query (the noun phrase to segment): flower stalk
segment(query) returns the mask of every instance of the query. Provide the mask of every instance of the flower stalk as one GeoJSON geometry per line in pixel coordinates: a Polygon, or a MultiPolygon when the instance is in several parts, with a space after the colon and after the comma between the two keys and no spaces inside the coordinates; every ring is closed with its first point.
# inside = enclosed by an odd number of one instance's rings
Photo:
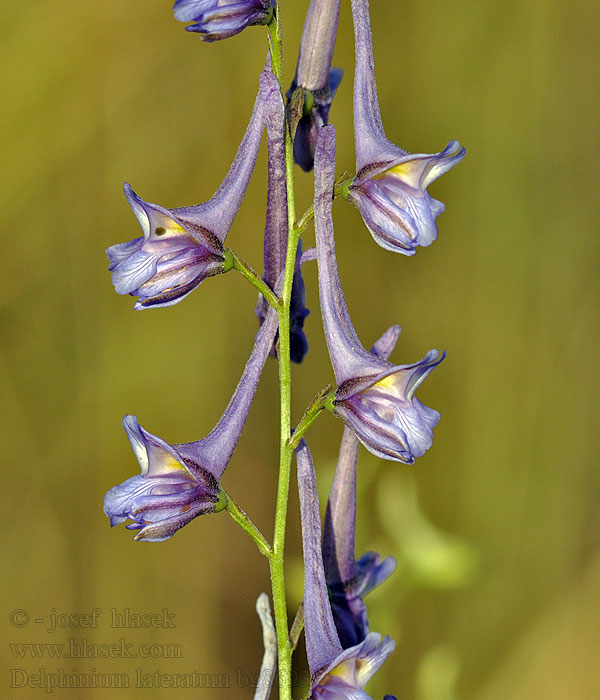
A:
{"type": "Polygon", "coordinates": [[[223,490],[220,491],[226,500],[225,509],[235,522],[252,537],[261,553],[268,557],[272,557],[272,547],[264,536],[243,510],[236,502],[230,494],[223,490]]]}
{"type": "Polygon", "coordinates": [[[226,249],[224,256],[225,260],[224,267],[224,272],[230,269],[234,269],[241,273],[244,278],[258,290],[272,307],[278,309],[281,305],[281,301],[273,291],[248,264],[231,249],[226,249]]]}
{"type": "Polygon", "coordinates": [[[334,389],[333,385],[329,385],[319,392],[305,411],[301,420],[289,440],[289,444],[292,449],[296,448],[305,433],[318,417],[324,409],[330,406],[335,397],[334,389]]]}
{"type": "Polygon", "coordinates": [[[295,223],[295,231],[297,235],[301,235],[301,234],[307,227],[314,218],[314,207],[312,204],[304,213],[299,220],[295,223]]]}

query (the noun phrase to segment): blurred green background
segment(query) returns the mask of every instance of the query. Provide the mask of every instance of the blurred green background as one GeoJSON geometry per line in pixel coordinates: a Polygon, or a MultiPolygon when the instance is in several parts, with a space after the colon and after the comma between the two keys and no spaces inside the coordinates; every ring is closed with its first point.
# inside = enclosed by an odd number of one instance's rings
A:
{"type": "MultiPolygon", "coordinates": [[[[372,2],[380,107],[389,138],[412,152],[436,152],[454,137],[467,147],[467,159],[431,187],[431,194],[446,203],[437,243],[408,260],[375,246],[355,209],[338,201],[335,211],[341,278],[357,332],[367,346],[393,322],[405,329],[392,359],[401,364],[417,360],[432,346],[446,349],[449,357],[420,390],[420,398],[443,413],[433,448],[412,468],[361,454],[359,547],[397,556],[400,571],[369,598],[372,628],[395,637],[398,648],[368,688],[375,699],[390,691],[403,700],[582,700],[600,697],[600,474],[598,464],[598,237],[600,5],[582,0],[372,2]]],[[[174,443],[196,439],[210,431],[238,380],[256,330],[255,295],[235,273],[206,282],[179,306],[134,314],[132,299],[114,294],[103,249],[140,233],[120,188],[127,179],[144,199],[170,207],[202,202],[212,194],[229,166],[251,110],[266,49],[265,32],[256,28],[221,44],[204,45],[174,20],[168,2],[140,0],[3,2],[0,12],[0,72],[5,104],[0,113],[4,291],[2,296],[3,478],[4,668],[22,670],[13,689],[6,669],[1,695],[12,698],[42,698],[32,673],[109,674],[173,673],[228,674],[230,689],[56,689],[55,698],[251,698],[245,679],[258,671],[263,650],[254,601],[269,584],[265,562],[225,514],[198,519],[163,545],[136,544],[124,528],[110,529],[101,508],[105,491],[139,470],[120,423],[123,413],[135,413],[144,427],[174,443]],[[90,644],[180,644],[181,658],[168,658],[168,647],[158,646],[152,658],[41,658],[21,657],[10,644],[67,643],[70,638],[90,644]],[[174,613],[176,628],[111,629],[110,609],[174,613]],[[53,614],[81,615],[100,607],[98,628],[67,627],[48,632],[53,614]]],[[[266,532],[271,531],[277,460],[277,377],[270,362],[243,437],[223,482],[266,532]]],[[[309,356],[294,372],[296,420],[315,391],[331,379],[318,311],[315,264],[307,268],[309,356]]],[[[330,115],[338,130],[338,170],[353,170],[352,101],[353,45],[349,2],[343,1],[335,63],[347,71],[330,115]]],[[[263,156],[227,242],[260,269],[266,174],[263,156]]],[[[324,499],[334,464],[343,424],[325,415],[309,433],[324,499]]],[[[292,78],[306,1],[283,2],[286,83],[292,78]]],[[[297,500],[293,493],[289,533],[291,604],[301,597],[297,500]]],[[[299,211],[310,204],[312,178],[297,171],[299,211]]]]}

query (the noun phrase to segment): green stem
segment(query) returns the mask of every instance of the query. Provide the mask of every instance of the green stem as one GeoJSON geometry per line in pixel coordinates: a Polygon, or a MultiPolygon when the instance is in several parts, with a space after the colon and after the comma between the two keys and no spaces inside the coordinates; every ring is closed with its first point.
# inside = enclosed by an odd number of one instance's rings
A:
{"type": "Polygon", "coordinates": [[[353,176],[345,179],[341,178],[336,184],[334,190],[334,198],[341,196],[345,199],[348,199],[349,191],[350,187],[354,180],[353,176]]]}
{"type": "Polygon", "coordinates": [[[305,411],[303,416],[293,434],[288,441],[289,445],[293,450],[297,447],[304,434],[321,413],[334,398],[333,385],[328,385],[315,397],[305,411]]]}
{"type": "MultiPolygon", "coordinates": [[[[314,207],[312,204],[304,213],[300,219],[294,225],[295,234],[299,236],[306,228],[310,222],[314,219],[314,207]]],[[[347,178],[345,174],[336,182],[334,193],[334,199],[340,196],[346,198],[350,187],[354,179],[353,177],[347,178]]]]}
{"type": "Polygon", "coordinates": [[[268,33],[269,47],[271,58],[271,63],[272,71],[281,86],[282,84],[281,47],[281,40],[279,16],[279,7],[276,3],[272,19],[268,26],[268,33]]]}
{"type": "Polygon", "coordinates": [[[312,205],[302,216],[295,224],[295,234],[299,236],[303,232],[314,217],[314,206],[312,205]]]}
{"type": "MultiPolygon", "coordinates": [[[[288,443],[291,432],[291,378],[290,355],[290,301],[298,236],[294,230],[295,218],[295,206],[292,143],[287,125],[285,131],[285,156],[288,209],[288,240],[281,301],[278,311],[279,323],[279,348],[278,352],[280,388],[280,461],[273,542],[273,553],[269,560],[271,576],[274,613],[278,644],[279,682],[279,700],[291,700],[291,680],[292,676],[291,657],[292,651],[289,639],[285,583],[284,560],[285,539],[292,455],[292,450],[288,443]]],[[[281,49],[281,36],[279,20],[279,8],[276,4],[273,20],[269,26],[270,47],[272,68],[281,88],[282,84],[281,49]]]]}
{"type": "Polygon", "coordinates": [[[248,264],[231,249],[226,249],[224,252],[225,261],[224,266],[225,270],[234,269],[240,272],[263,296],[272,307],[277,308],[281,307],[281,301],[270,288],[248,264]]]}
{"type": "Polygon", "coordinates": [[[272,556],[272,547],[260,531],[254,524],[243,510],[235,501],[229,493],[221,490],[222,494],[226,497],[226,504],[225,509],[236,523],[252,537],[257,545],[261,553],[268,557],[272,556]]]}

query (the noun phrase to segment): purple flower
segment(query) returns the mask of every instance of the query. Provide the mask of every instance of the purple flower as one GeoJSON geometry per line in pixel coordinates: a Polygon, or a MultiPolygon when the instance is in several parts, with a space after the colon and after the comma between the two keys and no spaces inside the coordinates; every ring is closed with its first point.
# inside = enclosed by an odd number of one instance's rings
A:
{"type": "Polygon", "coordinates": [[[135,540],[158,542],[168,539],[178,530],[199,515],[222,509],[219,482],[237,444],[250,409],[277,326],[277,312],[271,310],[257,335],[253,349],[237,387],[220,420],[208,436],[198,441],[172,445],[140,427],[135,416],[125,416],[123,424],[141,469],[140,473],[108,491],[105,497],[104,510],[112,526],[131,520],[127,528],[137,530],[135,540]]]}
{"type": "Polygon", "coordinates": [[[217,478],[197,461],[190,458],[184,458],[177,448],[139,426],[136,416],[125,415],[123,425],[141,469],[141,474],[132,477],[108,491],[105,498],[104,512],[109,517],[111,526],[132,520],[127,529],[139,530],[134,539],[157,542],[170,538],[175,532],[197,516],[215,511],[219,502],[219,486],[217,478]]]}
{"type": "Polygon", "coordinates": [[[300,238],[297,247],[295,264],[290,303],[290,359],[296,363],[301,363],[309,348],[307,339],[304,330],[304,322],[306,318],[310,313],[310,310],[306,308],[306,296],[305,285],[301,270],[302,242],[300,238]]]}
{"type": "Polygon", "coordinates": [[[443,358],[436,350],[431,350],[421,361],[407,365],[394,365],[370,353],[361,345],[349,316],[339,279],[335,254],[332,213],[333,188],[335,173],[335,128],[329,124],[321,129],[315,157],[315,222],[321,307],[326,340],[338,386],[332,410],[349,425],[363,444],[375,455],[387,459],[411,463],[431,446],[434,428],[439,420],[439,413],[423,405],[414,395],[418,387],[443,358]]]}
{"type": "MultiPolygon", "coordinates": [[[[334,620],[343,649],[353,646],[364,640],[369,630],[366,607],[363,600],[366,594],[385,580],[396,569],[396,562],[393,557],[387,557],[382,562],[378,554],[369,551],[356,562],[355,555],[356,506],[356,489],[358,450],[359,442],[350,428],[345,427],[342,439],[336,470],[330,491],[324,526],[323,551],[325,574],[331,602],[334,620]]],[[[391,354],[400,333],[400,326],[392,326],[377,342],[370,351],[385,360],[391,354]]]]}
{"type": "Polygon", "coordinates": [[[457,141],[451,141],[441,152],[434,154],[412,154],[396,146],[386,138],[381,119],[376,88],[368,0],[352,0],[356,51],[354,94],[354,119],[357,174],[348,190],[347,197],[359,210],[375,241],[385,249],[413,256],[416,246],[429,246],[437,236],[435,220],[444,210],[444,205],[430,196],[426,187],[465,157],[465,151],[457,141]]]}
{"type": "Polygon", "coordinates": [[[210,42],[228,38],[239,33],[248,26],[269,24],[273,16],[275,0],[177,0],[173,7],[174,15],[176,19],[182,22],[194,22],[185,30],[199,33],[202,40],[210,42]]]}
{"type": "Polygon", "coordinates": [[[144,201],[136,195],[127,182],[124,188],[127,199],[137,218],[143,233],[143,237],[109,247],[106,252],[109,259],[113,285],[118,294],[128,294],[139,297],[134,309],[170,306],[179,302],[208,277],[224,272],[224,242],[242,201],[255,164],[264,126],[263,106],[259,95],[255,103],[253,113],[235,158],[225,179],[211,199],[199,205],[170,210],[144,201]]]}
{"type": "Polygon", "coordinates": [[[321,534],[319,504],[313,463],[307,444],[303,439],[296,450],[302,529],[302,535],[305,573],[304,597],[306,646],[311,679],[311,699],[316,700],[371,700],[363,688],[396,646],[392,639],[373,632],[369,633],[362,642],[349,648],[343,649],[335,627],[329,600],[321,550],[321,534]]]}
{"type": "MultiPolygon", "coordinates": [[[[277,294],[281,293],[280,285],[285,267],[288,241],[288,213],[287,190],[285,170],[285,122],[282,96],[278,81],[270,71],[266,70],[261,74],[261,92],[264,105],[268,147],[268,176],[267,209],[264,242],[264,280],[277,294]]],[[[303,329],[305,319],[310,312],[305,305],[305,286],[301,271],[300,260],[302,252],[302,244],[299,240],[296,255],[295,268],[292,286],[290,309],[290,354],[292,362],[301,363],[308,349],[308,344],[303,329]]],[[[256,310],[260,323],[262,323],[269,308],[265,299],[260,294],[256,310]]],[[[277,337],[271,355],[276,356],[277,337]]]]}
{"type": "Polygon", "coordinates": [[[336,0],[312,0],[308,10],[303,31],[295,77],[287,94],[288,102],[299,87],[304,91],[304,105],[303,114],[297,126],[294,143],[294,158],[304,171],[312,171],[318,129],[327,123],[331,104],[344,73],[341,69],[331,67],[337,31],[340,1],[336,0]]]}

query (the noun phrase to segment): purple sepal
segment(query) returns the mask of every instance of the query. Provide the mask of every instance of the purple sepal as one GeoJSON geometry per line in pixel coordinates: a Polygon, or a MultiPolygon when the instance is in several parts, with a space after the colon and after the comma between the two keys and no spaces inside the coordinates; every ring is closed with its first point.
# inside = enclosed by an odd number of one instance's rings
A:
{"type": "Polygon", "coordinates": [[[354,121],[357,174],[348,193],[348,198],[359,210],[370,232],[378,244],[391,251],[413,256],[416,247],[430,245],[437,236],[435,220],[444,210],[444,205],[430,196],[425,188],[462,159],[466,153],[457,141],[451,141],[443,151],[435,154],[411,154],[389,141],[385,135],[381,118],[376,87],[368,0],[352,0],[356,54],[354,93],[354,121]]]}
{"type": "Polygon", "coordinates": [[[312,170],[318,129],[328,122],[331,103],[342,78],[343,71],[338,68],[331,69],[338,24],[340,0],[312,0],[307,13],[302,36],[295,77],[287,94],[288,106],[297,87],[304,89],[305,96],[305,110],[297,126],[294,143],[294,160],[306,172],[312,170]]]}
{"type": "Polygon", "coordinates": [[[348,198],[359,210],[366,225],[376,242],[385,249],[408,255],[415,254],[417,246],[429,246],[437,237],[436,219],[445,209],[443,203],[431,197],[425,188],[464,157],[465,151],[458,142],[452,140],[444,150],[436,154],[407,154],[393,161],[369,165],[358,173],[348,191],[348,198]]]}
{"type": "MultiPolygon", "coordinates": [[[[264,281],[280,295],[281,290],[276,286],[281,282],[286,260],[288,236],[288,211],[285,166],[285,126],[282,97],[278,82],[270,71],[264,70],[261,76],[261,92],[264,105],[268,147],[268,176],[267,209],[264,242],[264,281]]],[[[296,253],[295,267],[291,293],[290,316],[290,354],[292,362],[301,363],[308,349],[308,344],[303,329],[305,319],[310,312],[305,305],[305,289],[300,263],[303,244],[299,241],[296,253]]],[[[259,295],[256,313],[261,325],[268,310],[268,305],[265,299],[259,295]]],[[[276,338],[271,354],[275,358],[277,342],[276,338]]]]}
{"type": "Polygon", "coordinates": [[[361,643],[343,650],[334,623],[323,566],[319,503],[313,461],[306,443],[303,439],[296,450],[305,572],[304,602],[306,647],[312,684],[311,693],[312,700],[371,700],[362,689],[393,650],[395,645],[389,637],[382,639],[378,633],[369,633],[361,643]]]}
{"type": "Polygon", "coordinates": [[[215,475],[195,461],[184,457],[178,449],[140,427],[135,416],[127,415],[122,422],[141,469],[141,474],[130,478],[109,490],[105,496],[104,511],[109,518],[112,526],[131,520],[127,528],[137,530],[134,539],[152,542],[164,541],[198,515],[214,512],[219,490],[218,481],[215,475]]]}
{"type": "Polygon", "coordinates": [[[382,458],[411,464],[431,446],[433,438],[433,429],[440,419],[440,414],[422,404],[414,395],[415,390],[426,377],[445,357],[436,350],[430,350],[423,360],[411,365],[393,365],[388,362],[388,368],[377,375],[347,381],[339,387],[336,393],[335,411],[354,431],[359,440],[375,455],[382,458]]]}
{"type": "Polygon", "coordinates": [[[364,640],[369,632],[369,625],[366,606],[364,602],[364,596],[382,583],[395,571],[397,564],[395,559],[389,555],[382,561],[379,555],[374,552],[367,552],[355,563],[356,569],[355,577],[344,582],[337,580],[328,584],[332,609],[334,620],[341,644],[344,649],[357,645],[364,640]]]}
{"type": "Polygon", "coordinates": [[[393,325],[384,332],[373,345],[370,350],[371,353],[385,360],[388,360],[396,345],[402,329],[399,325],[393,325]]]}
{"type": "Polygon", "coordinates": [[[306,308],[306,296],[305,285],[301,269],[302,245],[301,239],[299,239],[297,248],[294,273],[292,285],[290,304],[290,360],[298,364],[302,362],[309,348],[307,339],[303,329],[306,317],[310,314],[310,310],[306,308]]]}
{"type": "Polygon", "coordinates": [[[306,648],[311,677],[315,678],[319,673],[330,666],[342,650],[332,615],[325,576],[321,546],[321,519],[314,467],[311,454],[306,442],[303,438],[296,450],[297,471],[301,517],[304,566],[305,575],[304,588],[304,605],[306,648]]]}
{"type": "Polygon", "coordinates": [[[266,359],[272,344],[277,325],[277,313],[271,309],[257,335],[254,347],[234,394],[218,423],[208,436],[198,441],[171,445],[140,427],[135,416],[125,416],[123,424],[142,472],[108,491],[105,497],[104,510],[112,526],[131,520],[127,528],[138,530],[134,539],[155,542],[166,540],[197,516],[214,511],[219,498],[219,482],[237,444],[250,409],[266,359]]]}
{"type": "Polygon", "coordinates": [[[316,700],[371,700],[371,696],[366,693],[363,688],[382,665],[395,648],[395,643],[389,636],[383,637],[378,633],[370,632],[361,644],[343,650],[333,662],[313,679],[311,699],[316,700]]]}
{"type": "Polygon", "coordinates": [[[273,15],[274,0],[177,0],[173,7],[174,15],[177,20],[184,22],[194,22],[186,30],[200,34],[201,40],[210,42],[228,38],[239,33],[248,26],[268,24],[273,15]]]}
{"type": "Polygon", "coordinates": [[[321,128],[315,156],[315,220],[320,298],[325,335],[338,387],[334,403],[334,412],[350,426],[361,441],[373,454],[388,459],[411,463],[431,445],[433,428],[439,420],[439,413],[422,405],[413,395],[419,385],[443,358],[436,350],[432,350],[419,362],[408,365],[394,365],[366,350],[359,341],[349,315],[340,284],[335,253],[332,212],[333,189],[335,174],[335,128],[331,125],[321,128]]]}
{"type": "Polygon", "coordinates": [[[265,321],[258,331],[255,340],[254,347],[230,401],[218,422],[209,435],[199,441],[177,446],[184,456],[193,456],[197,453],[201,455],[201,462],[206,465],[215,476],[220,479],[233,454],[240,437],[252,404],[265,363],[272,346],[278,323],[277,312],[272,308],[268,311],[265,321]]]}
{"type": "Polygon", "coordinates": [[[338,26],[340,0],[312,0],[308,9],[303,29],[296,71],[295,81],[297,85],[311,92],[319,91],[328,86],[330,79],[330,73],[338,26]]]}
{"type": "MultiPolygon", "coordinates": [[[[332,67],[329,81],[325,88],[319,90],[315,90],[310,93],[314,101],[312,106],[301,118],[298,123],[294,140],[294,161],[306,172],[310,172],[314,165],[314,155],[319,129],[328,123],[330,107],[343,75],[342,69],[332,67]]],[[[288,104],[298,85],[295,80],[287,94],[288,104]]]]}
{"type": "MultiPolygon", "coordinates": [[[[308,341],[304,332],[304,321],[311,311],[305,307],[306,300],[305,285],[301,271],[302,241],[298,240],[297,250],[290,302],[290,357],[291,361],[298,364],[302,362],[309,349],[308,341]]],[[[255,312],[261,326],[269,308],[268,304],[261,294],[259,296],[255,312]]],[[[277,357],[278,335],[277,333],[270,353],[271,357],[277,357]]]]}
{"type": "Polygon", "coordinates": [[[180,301],[206,278],[221,273],[223,266],[223,247],[220,241],[207,230],[184,222],[172,212],[157,205],[145,202],[125,183],[124,187],[125,195],[141,226],[144,236],[125,243],[113,245],[106,250],[115,291],[119,294],[128,294],[139,297],[134,309],[170,306],[180,301]]]}
{"type": "MultiPolygon", "coordinates": [[[[367,593],[385,580],[395,569],[396,563],[393,557],[387,557],[382,563],[378,554],[371,552],[365,553],[357,563],[355,555],[356,506],[358,446],[359,442],[350,428],[345,427],[341,443],[336,470],[330,491],[324,526],[323,556],[326,579],[329,590],[334,619],[343,649],[354,646],[363,640],[369,631],[366,607],[362,599],[367,593]]],[[[388,358],[394,348],[401,329],[396,325],[388,329],[377,341],[371,349],[372,353],[384,359],[388,358]]]]}
{"type": "Polygon", "coordinates": [[[256,161],[264,126],[262,102],[259,95],[255,103],[251,119],[229,172],[213,197],[205,203],[190,207],[169,209],[143,201],[126,182],[123,190],[143,232],[143,237],[109,247],[107,253],[113,284],[117,293],[138,296],[134,309],[170,306],[182,300],[205,279],[223,271],[223,244],[240,206],[256,161]]]}
{"type": "Polygon", "coordinates": [[[285,157],[285,122],[283,101],[279,84],[272,72],[264,69],[260,77],[260,89],[263,105],[267,130],[268,162],[268,178],[267,201],[264,242],[264,269],[263,280],[277,293],[281,292],[275,288],[285,268],[288,234],[288,208],[285,157]]]}

